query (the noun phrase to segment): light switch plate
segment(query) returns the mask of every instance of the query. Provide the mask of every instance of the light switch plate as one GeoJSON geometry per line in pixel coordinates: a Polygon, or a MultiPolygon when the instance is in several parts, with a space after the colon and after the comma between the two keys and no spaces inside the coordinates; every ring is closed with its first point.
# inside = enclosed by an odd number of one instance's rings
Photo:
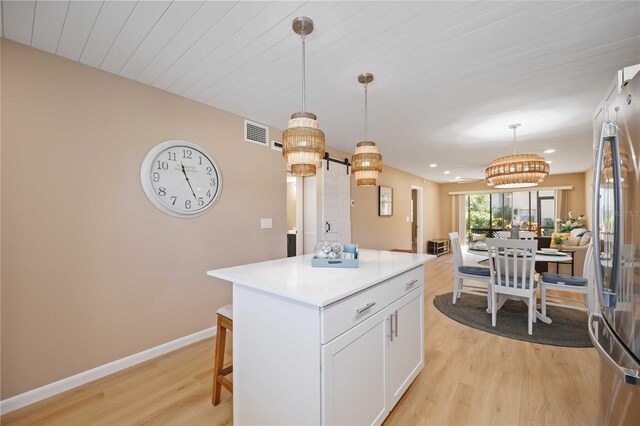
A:
{"type": "Polygon", "coordinates": [[[261,229],[271,229],[272,227],[272,218],[261,218],[261,229]]]}

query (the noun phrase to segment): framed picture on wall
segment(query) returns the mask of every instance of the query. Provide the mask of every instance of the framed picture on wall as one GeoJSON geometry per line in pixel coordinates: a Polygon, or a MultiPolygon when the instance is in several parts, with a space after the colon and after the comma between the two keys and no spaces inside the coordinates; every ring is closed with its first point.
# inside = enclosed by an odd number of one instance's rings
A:
{"type": "Polygon", "coordinates": [[[393,212],[393,188],[384,186],[378,186],[379,200],[379,216],[392,216],[393,212]]]}

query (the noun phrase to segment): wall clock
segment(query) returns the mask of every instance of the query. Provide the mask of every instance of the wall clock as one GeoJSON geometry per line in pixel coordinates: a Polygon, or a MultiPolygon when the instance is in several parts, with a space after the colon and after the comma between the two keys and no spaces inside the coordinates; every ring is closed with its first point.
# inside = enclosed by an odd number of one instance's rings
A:
{"type": "Polygon", "coordinates": [[[157,208],[170,215],[183,218],[194,217],[204,213],[213,206],[221,194],[222,180],[220,169],[216,162],[202,147],[186,141],[178,140],[170,140],[157,145],[148,152],[142,164],[140,176],[143,189],[148,198],[157,208]]]}

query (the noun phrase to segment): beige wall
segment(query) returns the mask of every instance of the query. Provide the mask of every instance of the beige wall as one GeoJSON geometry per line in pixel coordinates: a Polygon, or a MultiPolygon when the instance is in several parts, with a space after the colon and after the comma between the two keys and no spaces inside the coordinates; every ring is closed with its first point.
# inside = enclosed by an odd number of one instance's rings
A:
{"type": "MultiPolygon", "coordinates": [[[[574,188],[569,193],[569,209],[575,217],[580,214],[586,213],[585,188],[585,173],[574,173],[568,174],[549,175],[545,180],[543,184],[535,188],[540,189],[548,187],[571,186],[574,188]]],[[[480,191],[492,189],[483,182],[475,182],[473,183],[449,183],[440,185],[440,208],[441,228],[443,233],[455,231],[451,223],[451,199],[450,192],[480,191]]]]}
{"type": "MultiPolygon", "coordinates": [[[[378,185],[389,186],[393,188],[393,217],[378,217],[378,187],[362,188],[357,187],[355,180],[351,179],[351,198],[356,202],[351,212],[352,234],[352,241],[364,248],[389,250],[397,248],[402,249],[411,249],[411,223],[406,220],[410,215],[411,185],[423,187],[423,251],[425,251],[427,239],[440,237],[440,212],[438,208],[439,196],[439,185],[435,183],[388,166],[383,166],[383,171],[378,180],[378,185]]],[[[342,151],[329,149],[330,154],[335,158],[350,158],[350,154],[342,151]]]]}
{"type": "Polygon", "coordinates": [[[286,196],[287,208],[287,229],[290,230],[296,227],[296,182],[287,182],[287,192],[286,196]]]}
{"type": "MultiPolygon", "coordinates": [[[[231,301],[230,284],[205,276],[208,269],[286,256],[286,165],[279,152],[243,141],[243,118],[156,89],[2,39],[2,108],[1,313],[2,399],[69,376],[212,326],[217,308],[231,301]],[[167,139],[184,139],[201,145],[220,163],[224,184],[220,200],[208,213],[193,219],[176,219],[161,212],[148,201],[140,185],[140,164],[150,148],[167,139]],[[260,217],[273,218],[273,229],[260,230],[260,217]]],[[[280,132],[272,128],[272,136],[277,139],[280,132]]]]}
{"type": "Polygon", "coordinates": [[[593,197],[593,188],[594,168],[590,167],[584,174],[585,201],[585,208],[586,222],[588,229],[592,229],[592,219],[593,197]]]}

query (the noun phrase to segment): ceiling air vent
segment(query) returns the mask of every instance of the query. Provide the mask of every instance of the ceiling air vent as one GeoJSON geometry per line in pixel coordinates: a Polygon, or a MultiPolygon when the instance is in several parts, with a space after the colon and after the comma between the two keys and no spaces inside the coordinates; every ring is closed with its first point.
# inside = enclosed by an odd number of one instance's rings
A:
{"type": "Polygon", "coordinates": [[[269,128],[261,124],[244,119],[244,138],[246,142],[250,142],[262,145],[268,147],[269,145],[269,128]]]}

